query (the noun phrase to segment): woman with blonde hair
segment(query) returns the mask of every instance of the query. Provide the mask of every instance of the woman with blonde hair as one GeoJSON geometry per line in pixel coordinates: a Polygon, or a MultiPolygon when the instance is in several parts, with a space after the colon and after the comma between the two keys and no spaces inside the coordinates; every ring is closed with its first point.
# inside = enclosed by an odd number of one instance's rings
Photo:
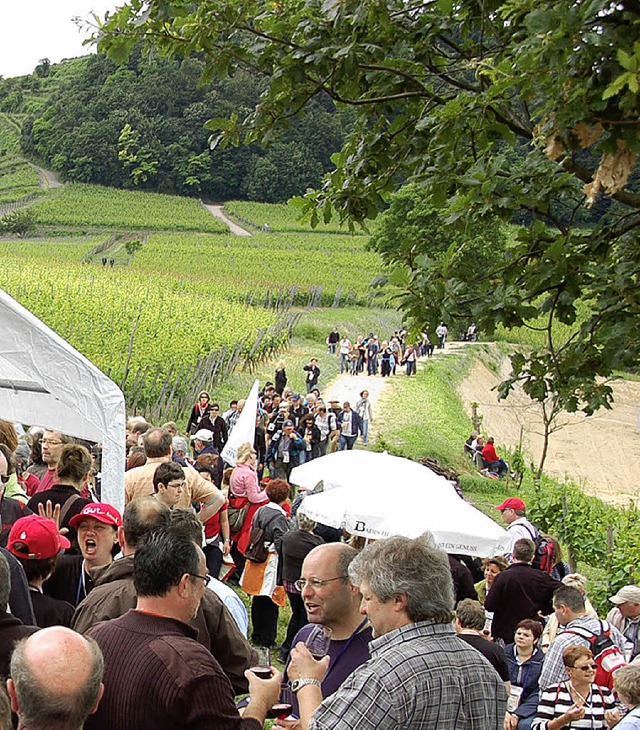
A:
{"type": "Polygon", "coordinates": [[[229,487],[229,519],[232,532],[232,556],[240,573],[244,565],[244,554],[248,545],[253,517],[259,508],[269,502],[269,498],[265,490],[260,488],[257,473],[257,454],[252,444],[245,442],[238,447],[236,457],[236,464],[231,475],[229,487]],[[242,515],[242,522],[239,528],[234,531],[234,518],[239,511],[242,515]]]}

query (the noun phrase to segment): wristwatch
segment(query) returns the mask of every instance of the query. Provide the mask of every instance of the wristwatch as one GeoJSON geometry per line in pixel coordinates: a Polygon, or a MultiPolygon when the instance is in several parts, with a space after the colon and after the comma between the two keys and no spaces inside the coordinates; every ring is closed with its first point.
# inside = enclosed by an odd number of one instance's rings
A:
{"type": "Polygon", "coordinates": [[[309,685],[314,685],[320,688],[321,684],[320,680],[313,678],[301,678],[292,681],[291,687],[292,691],[296,693],[303,687],[309,685]]]}

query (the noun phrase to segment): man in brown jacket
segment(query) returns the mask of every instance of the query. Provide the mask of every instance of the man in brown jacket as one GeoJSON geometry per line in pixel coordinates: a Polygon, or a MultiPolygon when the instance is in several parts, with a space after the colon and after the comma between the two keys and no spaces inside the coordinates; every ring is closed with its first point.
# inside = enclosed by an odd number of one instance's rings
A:
{"type": "MultiPolygon", "coordinates": [[[[94,588],[84,601],[77,607],[71,627],[82,634],[101,621],[119,617],[136,606],[137,598],[133,580],[133,566],[135,550],[151,534],[170,525],[170,510],[154,497],[142,497],[128,504],[123,514],[123,525],[119,530],[119,539],[124,557],[103,568],[93,570],[94,588]]],[[[222,602],[211,590],[205,593],[196,615],[191,624],[198,632],[197,640],[208,649],[218,661],[237,694],[248,692],[248,683],[243,672],[253,664],[253,651],[239,630],[233,618],[222,602]]]]}

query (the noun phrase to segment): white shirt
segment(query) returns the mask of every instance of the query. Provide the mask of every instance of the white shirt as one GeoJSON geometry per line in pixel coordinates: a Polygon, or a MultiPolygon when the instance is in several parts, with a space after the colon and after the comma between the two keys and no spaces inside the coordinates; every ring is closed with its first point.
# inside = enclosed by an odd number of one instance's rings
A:
{"type": "Polygon", "coordinates": [[[513,536],[514,540],[523,539],[535,540],[539,534],[537,529],[524,517],[520,517],[506,527],[507,531],[513,536]]]}

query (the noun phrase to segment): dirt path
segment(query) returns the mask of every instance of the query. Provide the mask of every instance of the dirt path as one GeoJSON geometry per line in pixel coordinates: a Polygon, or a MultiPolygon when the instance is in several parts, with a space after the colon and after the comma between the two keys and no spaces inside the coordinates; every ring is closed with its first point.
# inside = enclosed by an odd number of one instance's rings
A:
{"type": "Polygon", "coordinates": [[[325,389],[323,395],[325,402],[335,399],[339,401],[341,405],[347,400],[354,407],[358,400],[360,400],[360,392],[364,390],[368,390],[371,404],[374,422],[377,414],[377,402],[388,380],[379,376],[372,376],[362,375],[352,376],[348,374],[342,374],[329,383],[325,389]]]}
{"type": "MultiPolygon", "coordinates": [[[[640,496],[640,382],[616,381],[612,386],[616,397],[611,411],[602,410],[590,417],[579,414],[564,414],[560,417],[563,427],[551,436],[545,471],[561,478],[567,476],[581,483],[585,492],[597,496],[610,503],[622,504],[640,496]]],[[[470,403],[477,402],[483,419],[482,431],[495,437],[497,443],[513,447],[518,443],[522,428],[525,451],[536,464],[542,449],[542,423],[539,408],[531,402],[521,390],[517,390],[505,401],[498,402],[494,387],[509,373],[509,364],[506,358],[501,365],[500,373],[495,373],[480,362],[476,362],[459,390],[466,409],[470,413],[470,403]]]]}
{"type": "Polygon", "coordinates": [[[62,187],[63,183],[59,179],[56,174],[52,171],[47,170],[32,163],[30,163],[31,165],[36,171],[38,175],[41,187],[45,189],[53,189],[62,187]]]}
{"type": "Polygon", "coordinates": [[[226,216],[223,212],[223,205],[206,204],[201,201],[204,208],[210,212],[215,217],[228,226],[231,232],[235,235],[245,237],[252,237],[251,233],[236,224],[228,218],[226,216]]]}

